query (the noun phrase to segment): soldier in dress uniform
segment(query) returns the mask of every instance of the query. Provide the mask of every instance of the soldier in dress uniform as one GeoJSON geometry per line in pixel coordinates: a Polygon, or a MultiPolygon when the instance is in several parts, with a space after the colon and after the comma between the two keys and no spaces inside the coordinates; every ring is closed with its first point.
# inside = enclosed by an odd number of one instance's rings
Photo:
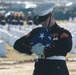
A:
{"type": "Polygon", "coordinates": [[[31,32],[26,35],[25,35],[17,40],[14,45],[14,49],[22,53],[26,53],[30,55],[33,53],[37,54],[38,56],[37,61],[35,63],[35,68],[33,74],[34,75],[69,75],[69,73],[66,63],[66,57],[67,53],[71,51],[72,45],[72,38],[71,33],[67,30],[59,26],[56,22],[54,16],[53,9],[55,5],[54,3],[48,3],[40,5],[33,10],[34,13],[37,14],[38,14],[38,18],[37,19],[40,24],[42,24],[42,27],[39,27],[32,30],[31,32]]]}
{"type": "Polygon", "coordinates": [[[0,18],[1,28],[5,30],[7,30],[6,25],[6,20],[5,15],[5,11],[1,11],[0,14],[0,18]]]}
{"type": "Polygon", "coordinates": [[[33,19],[31,11],[29,11],[28,14],[27,18],[27,22],[28,26],[31,25],[33,25],[33,19]]]}
{"type": "Polygon", "coordinates": [[[11,14],[11,16],[12,28],[16,28],[16,22],[15,15],[15,11],[12,11],[11,14]]]}
{"type": "Polygon", "coordinates": [[[20,12],[19,22],[20,28],[19,26],[20,30],[25,30],[24,24],[25,16],[23,12],[20,12]]]}
{"type": "Polygon", "coordinates": [[[6,20],[7,25],[8,23],[8,31],[10,31],[11,26],[11,22],[10,11],[5,14],[6,20]]]}
{"type": "Polygon", "coordinates": [[[14,12],[12,11],[10,11],[6,14],[8,14],[7,17],[6,22],[7,20],[8,25],[8,29],[10,32],[10,28],[13,28],[13,23],[14,25],[13,21],[14,17],[14,12]]]}
{"type": "Polygon", "coordinates": [[[14,15],[14,28],[18,30],[19,30],[19,18],[18,13],[20,12],[15,12],[14,15]]]}

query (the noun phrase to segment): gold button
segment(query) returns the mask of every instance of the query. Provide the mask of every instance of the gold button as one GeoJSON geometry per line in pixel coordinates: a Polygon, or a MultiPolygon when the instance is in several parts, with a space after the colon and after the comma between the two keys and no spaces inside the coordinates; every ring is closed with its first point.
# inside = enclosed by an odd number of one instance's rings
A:
{"type": "Polygon", "coordinates": [[[58,40],[58,37],[56,37],[56,40],[58,40]]]}

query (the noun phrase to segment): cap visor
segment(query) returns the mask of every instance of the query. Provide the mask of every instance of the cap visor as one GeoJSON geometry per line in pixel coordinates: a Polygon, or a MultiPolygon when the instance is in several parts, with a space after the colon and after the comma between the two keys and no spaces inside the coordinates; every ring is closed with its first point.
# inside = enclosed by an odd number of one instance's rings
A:
{"type": "Polygon", "coordinates": [[[48,15],[42,16],[38,16],[37,21],[38,19],[39,24],[40,23],[46,20],[49,16],[49,13],[48,15]]]}

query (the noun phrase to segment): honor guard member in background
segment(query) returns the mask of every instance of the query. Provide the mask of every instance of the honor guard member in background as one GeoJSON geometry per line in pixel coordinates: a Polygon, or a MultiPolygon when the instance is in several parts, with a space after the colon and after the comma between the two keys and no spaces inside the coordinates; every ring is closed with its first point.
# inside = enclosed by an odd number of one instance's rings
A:
{"type": "Polygon", "coordinates": [[[66,63],[66,57],[67,53],[71,51],[72,45],[72,38],[71,33],[67,30],[63,28],[60,27],[56,22],[54,16],[53,9],[55,5],[54,3],[48,3],[40,5],[33,10],[34,13],[37,14],[38,14],[38,18],[37,19],[40,24],[42,24],[42,27],[39,27],[34,29],[29,33],[26,35],[25,35],[16,41],[14,45],[14,49],[15,49],[20,52],[22,53],[26,53],[30,55],[33,53],[36,53],[38,56],[38,58],[36,62],[35,63],[35,68],[33,74],[34,75],[69,75],[69,73],[66,63]]]}
{"type": "Polygon", "coordinates": [[[12,28],[15,28],[16,30],[16,17],[15,13],[17,12],[13,11],[12,12],[11,20],[12,24],[12,28]]]}
{"type": "Polygon", "coordinates": [[[1,11],[0,14],[0,18],[1,28],[5,30],[7,30],[6,23],[5,11],[1,11]]]}
{"type": "Polygon", "coordinates": [[[33,21],[32,12],[30,11],[29,10],[27,18],[27,22],[28,26],[31,25],[33,25],[33,21]]]}
{"type": "Polygon", "coordinates": [[[18,17],[19,12],[15,12],[14,15],[14,24],[15,22],[14,26],[16,26],[14,28],[18,30],[19,30],[19,15],[18,17]]]}
{"type": "Polygon", "coordinates": [[[14,12],[13,11],[9,11],[7,14],[7,16],[6,20],[8,24],[8,29],[10,32],[10,28],[13,28],[13,24],[14,12]]]}
{"type": "Polygon", "coordinates": [[[20,14],[19,22],[20,28],[19,26],[20,30],[25,30],[24,24],[25,16],[23,12],[20,12],[20,14]]]}
{"type": "Polygon", "coordinates": [[[10,31],[11,25],[11,14],[10,16],[11,12],[10,11],[5,14],[7,25],[8,23],[8,31],[10,31]]]}

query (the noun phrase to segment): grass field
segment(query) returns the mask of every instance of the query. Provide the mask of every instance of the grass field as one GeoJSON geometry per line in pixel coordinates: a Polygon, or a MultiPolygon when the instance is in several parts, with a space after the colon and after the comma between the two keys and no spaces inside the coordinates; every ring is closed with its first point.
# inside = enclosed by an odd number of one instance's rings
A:
{"type": "Polygon", "coordinates": [[[0,57],[0,62],[5,61],[33,61],[36,57],[35,56],[37,55],[34,54],[30,56],[28,55],[22,54],[13,49],[13,47],[10,47],[7,43],[6,46],[6,57],[0,57]]]}

